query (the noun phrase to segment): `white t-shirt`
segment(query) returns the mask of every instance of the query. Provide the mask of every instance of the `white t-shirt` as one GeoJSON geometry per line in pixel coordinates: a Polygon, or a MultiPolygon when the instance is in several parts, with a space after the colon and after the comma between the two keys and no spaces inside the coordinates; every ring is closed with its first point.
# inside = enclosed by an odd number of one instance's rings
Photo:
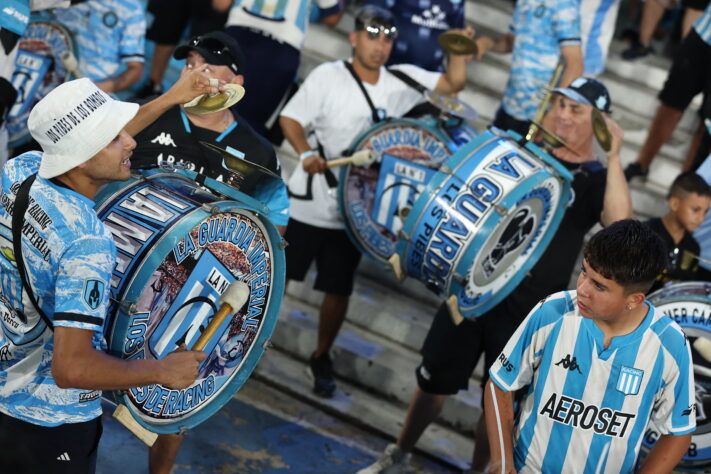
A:
{"type": "MultiPolygon", "coordinates": [[[[300,123],[304,129],[313,128],[316,137],[324,149],[326,159],[338,159],[357,137],[373,125],[371,109],[357,83],[341,60],[322,64],[313,70],[280,114],[300,123]]],[[[319,227],[335,229],[343,228],[342,218],[338,210],[335,189],[330,192],[324,174],[314,175],[309,186],[309,176],[302,166],[297,166],[288,183],[291,194],[291,216],[296,220],[319,227]]],[[[422,94],[406,84],[382,67],[377,84],[363,83],[375,107],[384,111],[386,117],[401,117],[413,107],[425,100],[422,94]]],[[[396,65],[392,69],[398,69],[429,89],[434,90],[442,74],[435,72],[430,72],[413,65],[396,65]]]]}

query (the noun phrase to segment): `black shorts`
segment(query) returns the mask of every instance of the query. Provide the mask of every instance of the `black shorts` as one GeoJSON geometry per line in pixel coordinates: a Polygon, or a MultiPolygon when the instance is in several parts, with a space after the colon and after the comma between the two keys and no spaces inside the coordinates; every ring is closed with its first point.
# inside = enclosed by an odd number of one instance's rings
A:
{"type": "Polygon", "coordinates": [[[703,11],[708,5],[710,0],[681,0],[682,7],[703,11]]]}
{"type": "Polygon", "coordinates": [[[211,3],[203,0],[150,0],[147,10],[154,15],[154,20],[146,32],[146,38],[159,44],[178,44],[189,20],[192,22],[190,36],[203,34],[216,30],[222,30],[227,20],[229,10],[225,12],[218,12],[211,7],[211,3]]]}
{"type": "Polygon", "coordinates": [[[482,387],[488,378],[488,370],[503,350],[506,344],[521,322],[521,318],[512,317],[511,313],[503,310],[503,305],[499,305],[475,320],[465,320],[459,325],[454,324],[447,306],[443,303],[438,309],[421,350],[422,362],[415,370],[419,388],[429,394],[451,395],[468,388],[469,380],[483,351],[484,354],[485,369],[482,383],[482,387]]]}
{"type": "Polygon", "coordinates": [[[519,120],[509,114],[500,106],[497,111],[492,125],[504,131],[512,130],[525,137],[528,131],[530,125],[530,121],[525,121],[519,120]]]}
{"type": "Polygon", "coordinates": [[[291,280],[302,281],[312,261],[316,260],[317,275],[314,288],[323,292],[339,295],[348,295],[352,293],[355,271],[360,260],[362,253],[352,244],[344,229],[327,229],[313,226],[297,221],[292,218],[289,222],[284,237],[288,244],[285,251],[286,257],[286,279],[291,280]]]}
{"type": "Polygon", "coordinates": [[[14,473],[91,474],[95,472],[99,440],[103,430],[100,416],[87,422],[62,424],[56,427],[48,427],[26,422],[0,413],[0,464],[3,472],[14,473]]]}
{"type": "Polygon", "coordinates": [[[660,102],[675,109],[682,111],[686,109],[691,101],[698,93],[707,92],[708,85],[711,80],[711,46],[704,41],[693,28],[679,46],[663,88],[659,95],[660,102]]]}

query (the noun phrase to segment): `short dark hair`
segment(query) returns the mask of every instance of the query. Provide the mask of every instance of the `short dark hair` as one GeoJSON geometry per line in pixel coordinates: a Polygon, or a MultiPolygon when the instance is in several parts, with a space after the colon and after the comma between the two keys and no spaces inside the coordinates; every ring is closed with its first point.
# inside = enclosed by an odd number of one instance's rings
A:
{"type": "Polygon", "coordinates": [[[634,219],[625,219],[614,223],[595,234],[586,245],[583,252],[583,256],[591,268],[606,278],[614,281],[624,287],[627,293],[639,291],[646,293],[650,289],[656,278],[666,266],[666,253],[664,244],[654,231],[648,226],[634,219]]]}
{"type": "Polygon", "coordinates": [[[688,171],[680,174],[671,185],[667,198],[676,197],[685,198],[687,194],[695,193],[701,196],[711,197],[711,188],[705,180],[698,174],[692,171],[688,171]]]}
{"type": "Polygon", "coordinates": [[[361,7],[356,11],[355,18],[355,31],[362,30],[367,26],[370,25],[395,26],[395,19],[393,13],[386,9],[375,5],[366,5],[361,7]]]}

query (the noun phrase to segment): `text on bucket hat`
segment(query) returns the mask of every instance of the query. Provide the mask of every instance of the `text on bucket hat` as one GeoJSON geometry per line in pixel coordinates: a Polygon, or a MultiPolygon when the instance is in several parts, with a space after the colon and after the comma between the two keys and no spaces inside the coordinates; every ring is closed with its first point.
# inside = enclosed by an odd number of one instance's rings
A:
{"type": "Polygon", "coordinates": [[[183,59],[187,58],[189,51],[194,50],[204,57],[208,64],[228,66],[235,74],[244,74],[244,59],[242,51],[237,41],[230,35],[221,31],[215,31],[199,36],[195,36],[190,39],[187,44],[177,47],[173,55],[174,59],[183,59]]]}
{"type": "Polygon", "coordinates": [[[115,100],[101,90],[86,77],[61,84],[34,106],[28,120],[28,127],[32,136],[42,147],[43,153],[38,175],[43,178],[51,178],[62,174],[80,165],[90,159],[110,143],[136,114],[138,110],[138,105],[115,100]]]}
{"type": "Polygon", "coordinates": [[[580,77],[572,81],[568,88],[555,88],[552,92],[565,96],[577,102],[592,106],[601,111],[609,114],[611,111],[611,99],[608,91],[602,82],[592,78],[584,77],[580,77]]]}

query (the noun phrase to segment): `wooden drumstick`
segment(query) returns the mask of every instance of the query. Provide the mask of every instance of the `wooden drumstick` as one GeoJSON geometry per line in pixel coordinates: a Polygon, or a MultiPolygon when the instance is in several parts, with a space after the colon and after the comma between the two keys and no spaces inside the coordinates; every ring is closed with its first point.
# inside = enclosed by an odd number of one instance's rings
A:
{"type": "Polygon", "coordinates": [[[694,342],[692,346],[703,358],[710,362],[711,362],[711,340],[704,337],[698,337],[694,342]]]}
{"type": "Polygon", "coordinates": [[[377,160],[378,154],[374,151],[366,148],[365,150],[361,150],[348,157],[346,157],[328,161],[326,166],[329,168],[352,164],[355,166],[367,166],[373,163],[377,160]]]}
{"type": "Polygon", "coordinates": [[[60,59],[65,69],[70,73],[77,79],[82,77],[78,69],[78,62],[75,55],[69,50],[61,51],[60,59]]]}
{"type": "Polygon", "coordinates": [[[238,310],[247,302],[249,295],[249,288],[246,283],[239,281],[235,281],[229,285],[218,301],[221,306],[199,338],[194,345],[191,350],[198,351],[202,351],[225,319],[233,310],[238,310]]]}

